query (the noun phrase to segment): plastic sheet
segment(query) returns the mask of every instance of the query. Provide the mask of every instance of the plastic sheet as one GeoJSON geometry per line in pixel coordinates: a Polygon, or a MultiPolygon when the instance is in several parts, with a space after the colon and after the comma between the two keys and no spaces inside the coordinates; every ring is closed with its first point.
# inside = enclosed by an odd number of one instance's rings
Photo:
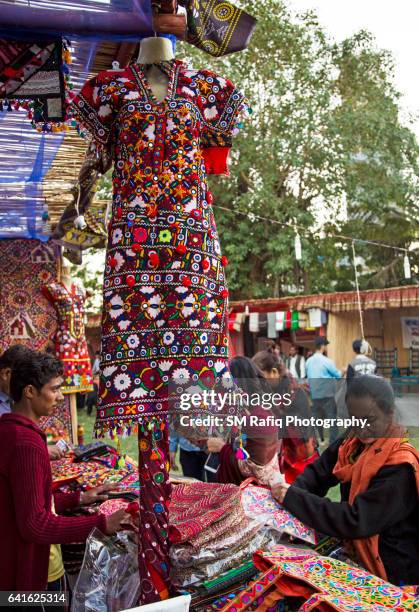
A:
{"type": "Polygon", "coordinates": [[[133,607],[138,602],[140,591],[140,586],[138,570],[138,546],[135,533],[123,531],[112,537],[106,536],[95,528],[90,535],[87,541],[83,565],[74,589],[71,612],[116,612],[120,610],[133,607]]]}

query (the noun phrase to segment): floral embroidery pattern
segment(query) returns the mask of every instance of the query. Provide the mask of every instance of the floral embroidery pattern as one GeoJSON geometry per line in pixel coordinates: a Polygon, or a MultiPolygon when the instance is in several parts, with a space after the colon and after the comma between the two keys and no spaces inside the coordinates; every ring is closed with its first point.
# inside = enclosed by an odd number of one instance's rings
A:
{"type": "Polygon", "coordinates": [[[104,283],[104,305],[102,335],[102,365],[96,430],[99,435],[112,429],[127,430],[143,416],[169,413],[169,383],[187,382],[203,387],[212,386],[227,380],[228,339],[227,334],[228,293],[225,277],[226,257],[222,259],[206,176],[220,156],[226,156],[246,105],[243,96],[230,82],[209,71],[188,69],[182,62],[174,60],[159,66],[169,77],[169,92],[163,103],[155,99],[141,66],[136,63],[121,71],[104,72],[87,82],[73,104],[74,114],[89,131],[98,145],[112,148],[114,159],[114,193],[104,283]]]}
{"type": "Polygon", "coordinates": [[[84,307],[85,295],[79,287],[73,285],[70,293],[61,283],[53,282],[44,286],[43,291],[47,298],[53,303],[58,315],[58,325],[55,338],[56,354],[63,364],[64,370],[63,376],[64,382],[62,389],[63,393],[69,393],[93,390],[93,385],[91,365],[86,342],[84,322],[84,307]]]}

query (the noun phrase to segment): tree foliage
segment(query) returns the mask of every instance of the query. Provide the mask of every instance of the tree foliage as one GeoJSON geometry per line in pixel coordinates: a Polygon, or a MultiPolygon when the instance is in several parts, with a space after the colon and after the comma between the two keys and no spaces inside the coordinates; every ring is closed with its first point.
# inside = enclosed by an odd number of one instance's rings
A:
{"type": "MultiPolygon", "coordinates": [[[[274,296],[295,291],[311,292],[352,289],[354,280],[350,243],[325,237],[328,233],[345,234],[365,240],[375,240],[406,248],[418,239],[418,145],[414,134],[400,118],[399,95],[393,84],[393,60],[388,52],[378,49],[371,35],[364,30],[338,45],[327,36],[313,12],[293,16],[281,0],[266,0],[251,6],[259,21],[249,49],[239,55],[219,59],[214,62],[214,69],[228,77],[245,91],[252,105],[253,113],[235,144],[231,178],[211,178],[217,222],[224,251],[230,259],[229,282],[233,298],[274,296]],[[274,222],[302,225],[303,260],[297,264],[294,253],[294,231],[274,222]],[[269,220],[256,221],[252,213],[269,220]]],[[[362,287],[402,284],[403,280],[403,253],[358,243],[356,249],[362,263],[359,269],[362,287]]],[[[185,46],[183,50],[195,65],[208,65],[208,57],[185,46]]]]}
{"type": "MultiPolygon", "coordinates": [[[[353,289],[354,280],[351,243],[326,236],[331,233],[353,236],[363,240],[376,240],[406,249],[418,239],[418,145],[407,118],[401,119],[399,96],[393,84],[393,60],[388,52],[378,49],[371,34],[363,31],[338,44],[328,37],[313,12],[293,16],[282,0],[266,0],[252,4],[252,11],[259,19],[249,50],[215,60],[187,45],[179,45],[178,54],[196,67],[209,66],[244,90],[254,110],[234,145],[230,177],[210,177],[215,213],[223,250],[229,259],[228,277],[231,296],[236,299],[275,296],[297,292],[318,292],[353,289]],[[281,224],[302,226],[303,259],[297,263],[294,252],[294,230],[281,224]]],[[[403,284],[403,253],[357,242],[356,247],[361,288],[403,284]]],[[[419,263],[411,254],[412,264],[419,263]]]]}

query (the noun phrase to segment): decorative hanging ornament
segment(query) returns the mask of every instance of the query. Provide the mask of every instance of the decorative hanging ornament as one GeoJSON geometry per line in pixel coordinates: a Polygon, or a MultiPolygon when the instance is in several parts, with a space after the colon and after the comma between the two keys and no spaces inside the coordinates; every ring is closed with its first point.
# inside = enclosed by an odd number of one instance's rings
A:
{"type": "Polygon", "coordinates": [[[404,273],[405,279],[411,279],[411,270],[410,261],[407,252],[406,253],[404,257],[404,273]]]}
{"type": "Polygon", "coordinates": [[[247,437],[246,434],[242,434],[240,430],[239,439],[239,447],[236,452],[235,455],[238,461],[239,460],[245,460],[249,459],[250,455],[249,454],[245,449],[243,445],[243,443],[245,443],[247,437]]]}
{"type": "Polygon", "coordinates": [[[301,261],[302,257],[302,248],[301,239],[299,234],[298,231],[295,235],[294,248],[295,246],[295,256],[297,261],[301,261]]]}

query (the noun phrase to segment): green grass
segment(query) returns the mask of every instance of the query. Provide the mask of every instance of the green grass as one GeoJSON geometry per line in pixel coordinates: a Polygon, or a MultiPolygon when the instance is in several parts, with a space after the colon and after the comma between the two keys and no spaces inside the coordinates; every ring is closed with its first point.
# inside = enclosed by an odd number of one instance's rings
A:
{"type": "MultiPolygon", "coordinates": [[[[89,417],[84,409],[78,411],[78,423],[83,426],[85,431],[84,436],[85,445],[95,440],[93,433],[93,428],[95,420],[94,413],[89,417]]],[[[130,456],[133,460],[138,461],[138,450],[137,435],[134,434],[130,436],[120,439],[121,445],[121,452],[130,456]]],[[[108,438],[103,441],[115,447],[116,447],[116,441],[115,441],[108,438]]]]}

